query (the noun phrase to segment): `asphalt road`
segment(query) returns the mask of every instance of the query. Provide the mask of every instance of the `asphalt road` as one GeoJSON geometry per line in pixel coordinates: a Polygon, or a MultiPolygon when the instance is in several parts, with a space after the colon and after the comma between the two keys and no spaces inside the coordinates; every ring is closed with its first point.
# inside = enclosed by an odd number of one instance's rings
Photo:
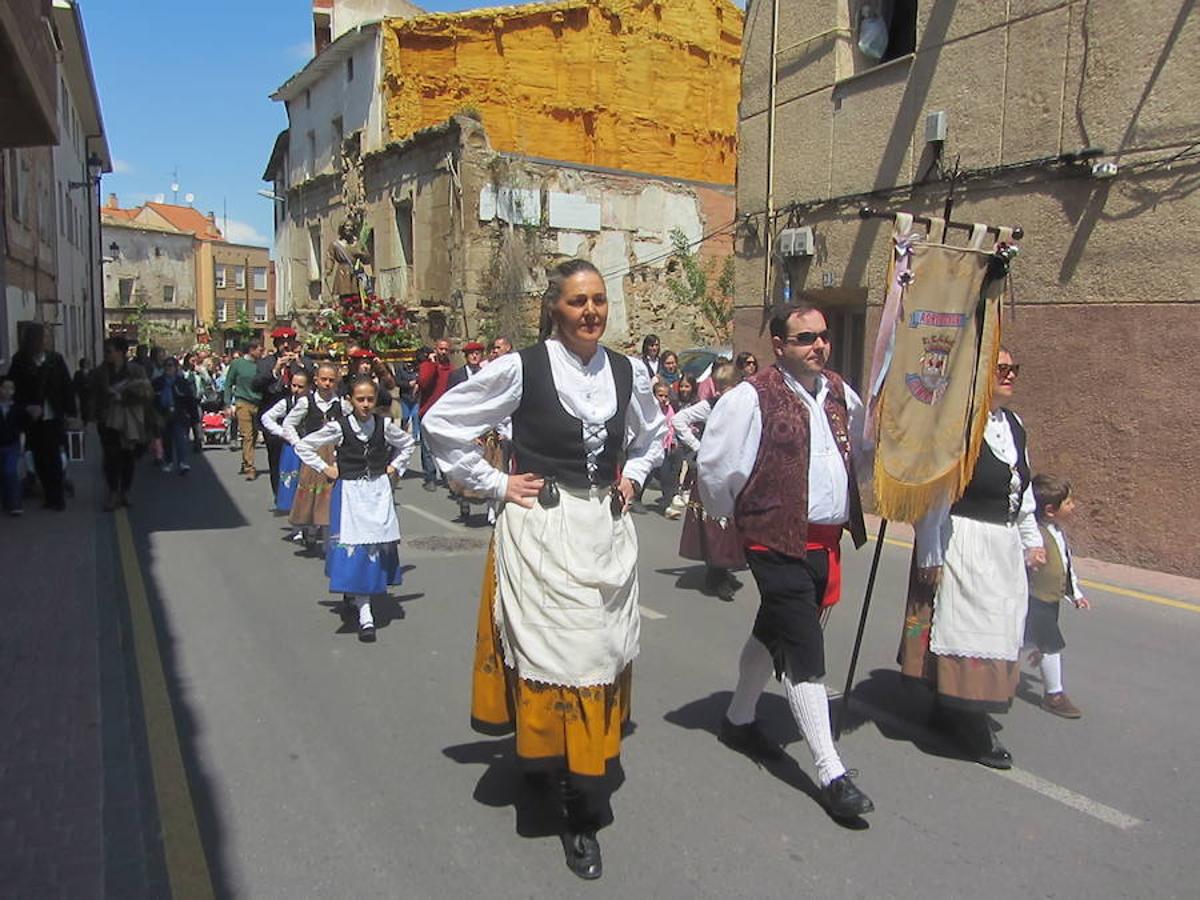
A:
{"type": "MultiPolygon", "coordinates": [[[[726,749],[714,738],[758,599],[749,575],[736,603],[724,604],[697,592],[701,570],[676,556],[679,524],[640,515],[643,652],[635,666],[634,732],[624,743],[625,784],[612,800],[617,823],[601,833],[606,875],[598,884],[581,883],[564,867],[560,845],[536,807],[519,794],[510,741],[479,737],[468,726],[470,671],[482,561],[490,530],[451,523],[455,506],[407,479],[398,494],[407,578],[376,610],[378,642],[364,646],[333,610],[319,560],[303,558],[284,540],[286,520],[272,516],[267,478],[248,485],[236,475],[238,455],[211,448],[186,479],[141,468],[131,519],[174,698],[181,742],[217,894],[253,898],[342,897],[994,897],[1196,897],[1198,880],[1195,674],[1200,615],[1092,590],[1092,612],[1064,611],[1066,687],[1085,718],[1064,721],[1037,709],[1038,677],[1030,675],[1011,713],[1000,720],[1019,769],[1010,778],[957,758],[922,729],[928,699],[900,686],[894,667],[908,557],[906,548],[886,544],[855,691],[862,702],[841,742],[843,757],[878,807],[864,829],[834,823],[815,802],[811,760],[774,685],[758,707],[769,731],[787,742],[792,760],[768,770],[726,749]]],[[[831,685],[842,686],[873,545],[848,557],[845,597],[826,629],[831,685]]]]}

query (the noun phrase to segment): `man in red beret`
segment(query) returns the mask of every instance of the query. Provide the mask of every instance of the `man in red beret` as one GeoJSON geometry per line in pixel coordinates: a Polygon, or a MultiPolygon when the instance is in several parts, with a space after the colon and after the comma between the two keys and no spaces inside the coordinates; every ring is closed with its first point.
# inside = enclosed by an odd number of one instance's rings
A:
{"type": "Polygon", "coordinates": [[[452,388],[468,380],[480,371],[484,353],[486,348],[483,344],[476,341],[470,341],[462,347],[466,360],[465,364],[452,372],[449,377],[448,387],[452,388]]]}

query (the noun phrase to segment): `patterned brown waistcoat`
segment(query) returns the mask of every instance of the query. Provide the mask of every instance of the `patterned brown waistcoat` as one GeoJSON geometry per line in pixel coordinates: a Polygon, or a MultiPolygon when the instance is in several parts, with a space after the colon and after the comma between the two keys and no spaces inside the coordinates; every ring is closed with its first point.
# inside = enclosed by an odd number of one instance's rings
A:
{"type": "MultiPolygon", "coordinates": [[[[735,505],[735,521],[747,543],[762,545],[791,557],[806,556],[810,427],[808,407],[786,386],[781,370],[773,366],[748,380],[757,391],[762,422],[762,435],[754,468],[735,505]]],[[[847,526],[857,547],[861,547],[866,539],[861,503],[850,450],[849,417],[843,380],[835,373],[826,371],[829,387],[824,407],[834,438],[847,469],[850,513],[847,526]]]]}

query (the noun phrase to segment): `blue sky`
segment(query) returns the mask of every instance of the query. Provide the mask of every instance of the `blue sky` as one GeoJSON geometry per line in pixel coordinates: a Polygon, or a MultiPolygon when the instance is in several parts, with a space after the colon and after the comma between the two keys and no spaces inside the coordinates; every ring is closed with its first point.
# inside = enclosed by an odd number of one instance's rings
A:
{"type": "MultiPolygon", "coordinates": [[[[271,202],[254,193],[268,186],[260,180],[276,136],[287,124],[283,107],[267,97],[311,56],[311,0],[208,0],[204,4],[179,0],[80,0],[108,138],[116,169],[102,181],[104,194],[116,193],[123,208],[163,195],[172,203],[173,172],[178,170],[179,202],[192,192],[196,209],[215,212],[229,239],[269,245],[271,234],[271,202]]],[[[431,11],[452,11],[494,4],[456,0],[429,0],[418,4],[431,11]]]]}

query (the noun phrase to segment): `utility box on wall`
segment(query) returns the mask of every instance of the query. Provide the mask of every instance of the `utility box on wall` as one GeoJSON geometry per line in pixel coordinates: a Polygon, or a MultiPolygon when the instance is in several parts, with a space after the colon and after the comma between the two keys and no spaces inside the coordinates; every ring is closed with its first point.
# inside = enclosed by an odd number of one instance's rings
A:
{"type": "Polygon", "coordinates": [[[805,226],[797,228],[788,228],[781,231],[778,238],[778,246],[780,255],[786,258],[812,256],[814,252],[814,235],[811,227],[805,226]]]}

